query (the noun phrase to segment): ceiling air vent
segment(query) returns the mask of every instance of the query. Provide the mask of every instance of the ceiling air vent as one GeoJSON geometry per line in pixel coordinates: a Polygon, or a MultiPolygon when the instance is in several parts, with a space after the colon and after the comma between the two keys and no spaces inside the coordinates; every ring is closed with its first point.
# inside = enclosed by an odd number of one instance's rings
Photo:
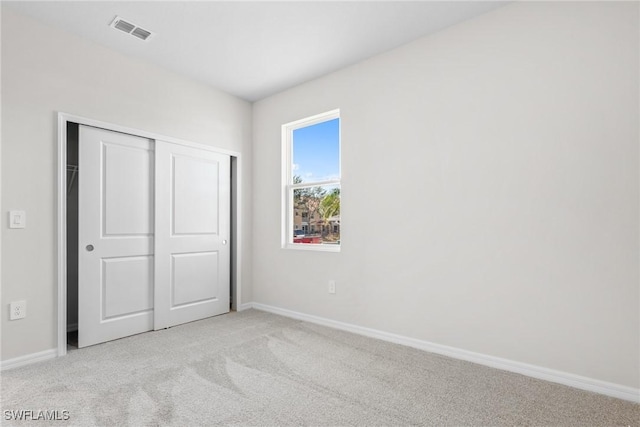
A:
{"type": "Polygon", "coordinates": [[[152,34],[148,31],[138,27],[131,32],[131,36],[132,35],[139,38],[143,40],[147,40],[151,35],[152,34]]]}
{"type": "Polygon", "coordinates": [[[122,31],[142,40],[147,40],[153,35],[150,31],[143,29],[132,23],[123,19],[118,16],[116,16],[110,25],[111,27],[122,31]]]}

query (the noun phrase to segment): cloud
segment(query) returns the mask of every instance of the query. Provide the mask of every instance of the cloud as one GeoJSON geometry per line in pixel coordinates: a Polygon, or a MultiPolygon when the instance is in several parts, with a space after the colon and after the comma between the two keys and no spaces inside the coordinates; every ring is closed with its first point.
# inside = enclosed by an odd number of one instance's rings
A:
{"type": "Polygon", "coordinates": [[[293,163],[292,168],[293,171],[295,171],[299,170],[300,167],[299,164],[293,163]]]}

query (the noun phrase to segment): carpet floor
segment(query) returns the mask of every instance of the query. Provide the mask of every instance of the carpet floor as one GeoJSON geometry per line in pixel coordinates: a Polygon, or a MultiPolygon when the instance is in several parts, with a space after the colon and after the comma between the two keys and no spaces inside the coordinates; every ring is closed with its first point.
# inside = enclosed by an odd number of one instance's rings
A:
{"type": "Polygon", "coordinates": [[[255,310],[247,310],[69,352],[67,356],[4,372],[1,378],[2,425],[145,426],[182,426],[248,425],[271,426],[310,425],[318,426],[493,425],[640,426],[640,405],[422,351],[255,310]],[[55,411],[68,411],[68,420],[31,422],[8,420],[6,410],[55,411]]]}

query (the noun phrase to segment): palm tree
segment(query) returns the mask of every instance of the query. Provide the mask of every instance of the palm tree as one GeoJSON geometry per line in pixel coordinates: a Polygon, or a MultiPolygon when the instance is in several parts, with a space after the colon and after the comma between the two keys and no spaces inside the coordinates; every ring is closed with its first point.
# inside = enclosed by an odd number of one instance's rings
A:
{"type": "MultiPolygon", "coordinates": [[[[340,188],[335,188],[328,194],[323,197],[318,206],[317,211],[320,216],[325,227],[329,224],[331,218],[336,216],[340,214],[340,188]]],[[[328,235],[330,236],[334,233],[332,227],[329,227],[328,235]]]]}

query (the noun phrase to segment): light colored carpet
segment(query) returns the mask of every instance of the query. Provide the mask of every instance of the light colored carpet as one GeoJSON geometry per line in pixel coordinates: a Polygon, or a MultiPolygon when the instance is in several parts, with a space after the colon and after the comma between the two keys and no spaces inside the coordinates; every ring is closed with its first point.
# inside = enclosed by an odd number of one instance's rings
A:
{"type": "Polygon", "coordinates": [[[255,310],[233,313],[156,332],[147,333],[71,352],[65,357],[2,373],[2,425],[153,426],[275,425],[362,426],[425,425],[539,425],[599,426],[640,424],[640,405],[445,357],[255,310]],[[31,423],[6,421],[4,410],[69,410],[69,421],[35,421],[31,423]]]}

